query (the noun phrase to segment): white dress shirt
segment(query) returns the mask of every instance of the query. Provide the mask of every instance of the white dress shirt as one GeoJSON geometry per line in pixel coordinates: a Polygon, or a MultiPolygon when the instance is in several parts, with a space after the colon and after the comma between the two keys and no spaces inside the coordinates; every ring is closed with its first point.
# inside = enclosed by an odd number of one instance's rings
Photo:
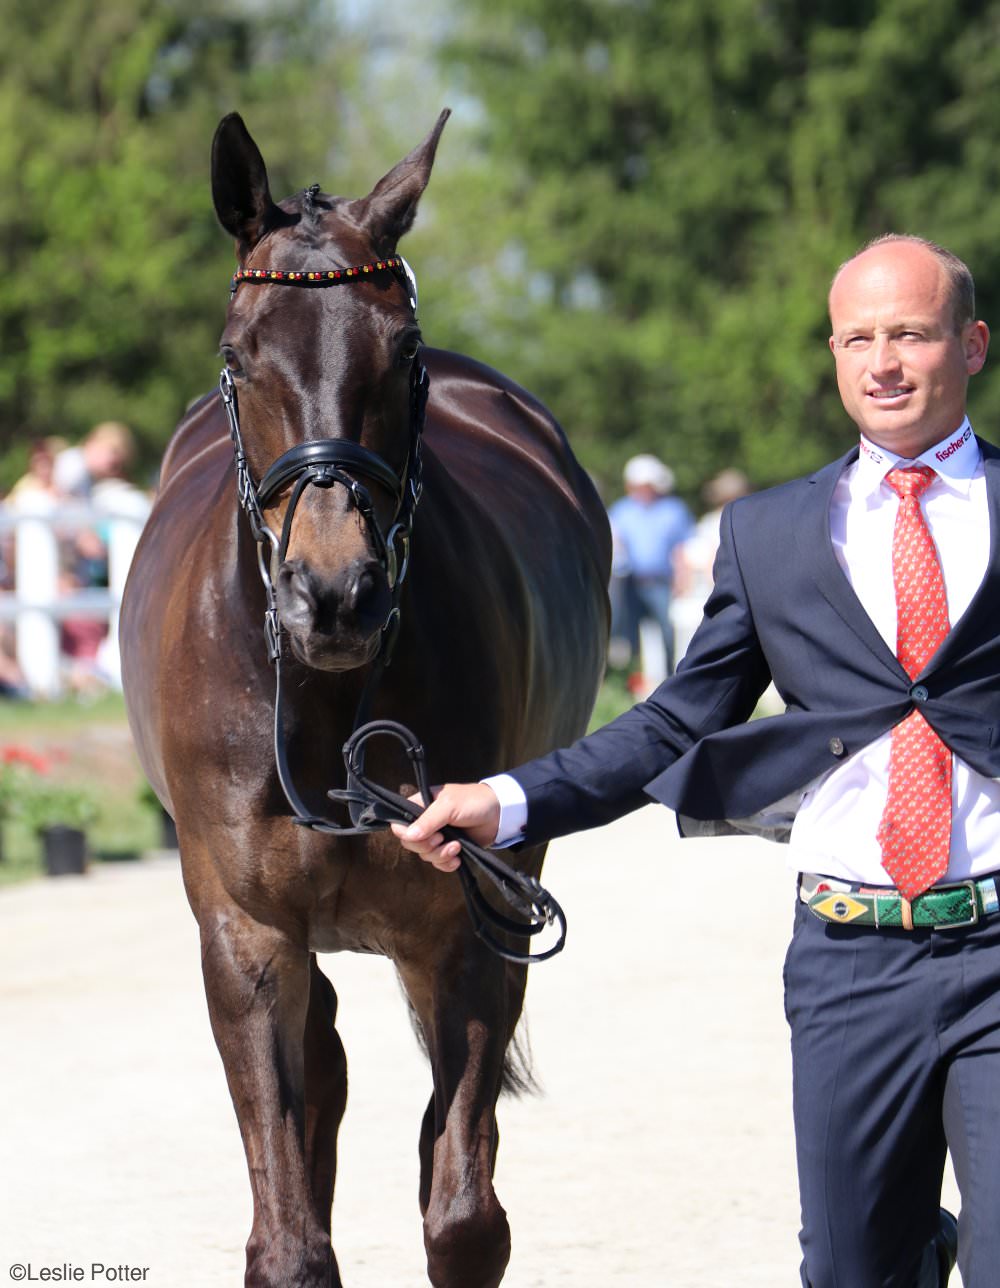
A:
{"type": "MultiPolygon", "coordinates": [[[[892,536],[899,499],[884,480],[889,469],[915,464],[929,465],[938,474],[920,501],[939,554],[952,626],[967,609],[987,570],[990,540],[986,487],[981,452],[967,419],[957,431],[913,461],[906,461],[862,439],[859,459],[845,470],[835,489],[830,508],[831,535],[836,555],[865,611],[894,653],[896,645],[896,610],[891,561],[892,536]]],[[[810,786],[803,798],[791,832],[789,861],[793,868],[876,885],[893,885],[883,866],[877,832],[887,797],[891,732],[887,732],[810,786]]],[[[954,755],[952,759],[952,835],[946,883],[1000,868],[1000,784],[979,774],[954,755]]]]}
{"type": "MultiPolygon", "coordinates": [[[[896,610],[890,551],[899,498],[884,480],[890,469],[919,463],[929,465],[937,475],[920,502],[939,553],[952,625],[966,611],[986,572],[990,541],[985,479],[980,449],[966,418],[956,432],[913,461],[904,460],[862,438],[859,459],[847,467],[837,484],[830,506],[830,533],[838,560],[865,611],[893,653],[896,646],[896,610]]],[[[892,885],[883,865],[876,832],[886,803],[891,732],[885,734],[807,787],[792,828],[788,859],[792,868],[875,885],[892,885]]],[[[949,866],[943,881],[954,881],[1000,868],[1000,783],[983,777],[953,755],[953,816],[949,866]]],[[[522,834],[527,820],[527,803],[520,785],[507,774],[485,779],[501,802],[501,821],[496,844],[510,844],[522,834]]]]}

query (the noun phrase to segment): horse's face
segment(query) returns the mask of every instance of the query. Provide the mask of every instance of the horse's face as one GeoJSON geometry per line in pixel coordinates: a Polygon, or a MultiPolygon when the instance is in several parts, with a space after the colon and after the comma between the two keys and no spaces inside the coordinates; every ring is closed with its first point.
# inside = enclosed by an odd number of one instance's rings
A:
{"type": "MultiPolygon", "coordinates": [[[[277,459],[299,443],[335,439],[357,444],[375,454],[403,480],[410,450],[410,376],[421,338],[407,286],[392,270],[376,271],[328,288],[244,284],[234,295],[220,347],[237,389],[241,433],[251,471],[257,483],[277,459]]],[[[240,267],[308,273],[342,269],[389,258],[410,224],[429,175],[445,112],[428,138],[359,201],[330,198],[311,190],[277,204],[271,201],[263,159],[238,116],[225,118],[213,144],[213,194],[221,222],[236,238],[240,267]]],[[[372,658],[393,602],[383,542],[396,516],[398,500],[390,485],[343,467],[369,495],[374,515],[365,518],[344,482],[306,486],[297,500],[276,581],[279,616],[297,656],[309,666],[345,671],[372,658]]],[[[292,479],[265,503],[264,515],[273,533],[283,529],[296,480],[292,479]]]]}

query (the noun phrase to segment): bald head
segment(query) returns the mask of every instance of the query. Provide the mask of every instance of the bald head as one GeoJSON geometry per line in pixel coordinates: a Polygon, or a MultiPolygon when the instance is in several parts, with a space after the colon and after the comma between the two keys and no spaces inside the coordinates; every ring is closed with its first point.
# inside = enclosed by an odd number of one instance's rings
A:
{"type": "Polygon", "coordinates": [[[926,251],[937,262],[946,278],[950,306],[956,334],[975,319],[975,291],[974,280],[968,266],[958,257],[944,247],[930,240],[907,234],[887,233],[871,240],[838,268],[831,284],[830,297],[832,301],[833,289],[842,273],[857,261],[867,258],[874,252],[882,248],[896,246],[926,251]]]}

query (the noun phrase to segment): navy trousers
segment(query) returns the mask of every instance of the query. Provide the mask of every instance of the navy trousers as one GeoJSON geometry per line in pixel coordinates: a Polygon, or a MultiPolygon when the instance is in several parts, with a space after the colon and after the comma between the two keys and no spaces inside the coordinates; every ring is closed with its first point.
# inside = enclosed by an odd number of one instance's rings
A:
{"type": "Polygon", "coordinates": [[[1000,917],[994,916],[973,927],[943,931],[905,931],[823,923],[799,901],[784,971],[786,1015],[791,1028],[794,1118],[802,1213],[802,1282],[810,1288],[919,1288],[937,1281],[928,1249],[937,1229],[943,1166],[950,1147],[962,1201],[959,1223],[959,1262],[964,1288],[996,1288],[1000,1283],[1000,917]]]}

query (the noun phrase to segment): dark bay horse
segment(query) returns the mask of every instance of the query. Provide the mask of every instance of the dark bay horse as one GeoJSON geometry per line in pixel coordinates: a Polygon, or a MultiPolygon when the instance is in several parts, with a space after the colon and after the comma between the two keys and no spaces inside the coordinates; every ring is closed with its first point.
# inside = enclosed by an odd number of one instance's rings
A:
{"type": "MultiPolygon", "coordinates": [[[[190,409],[167,449],[157,501],[136,555],[122,608],[120,636],[130,721],[145,771],[177,825],[186,891],[200,928],[208,1008],[244,1140],[254,1200],[245,1284],[254,1288],[335,1288],[342,1283],[330,1240],[338,1126],[346,1103],[346,1057],[335,1027],[337,998],[315,955],[345,950],[384,954],[395,963],[430,1061],[434,1087],[420,1132],[421,1200],[429,1280],[442,1288],[491,1288],[501,1282],[511,1249],[508,1222],[493,1190],[497,1096],[514,1071],[512,1038],[522,1006],[526,969],[492,953],[474,934],[456,881],[405,855],[390,834],[338,837],[295,825],[277,775],[272,733],[275,689],[263,628],[268,583],[274,591],[273,630],[283,644],[284,744],[296,790],[311,811],[331,813],[325,790],[343,784],[341,754],[365,679],[398,608],[398,638],[374,702],[374,713],[406,722],[426,745],[433,780],[478,778],[567,742],[583,731],[603,671],[610,540],[602,507],[555,421],[536,400],[501,375],[467,358],[422,346],[410,282],[395,256],[429,176],[445,112],[430,135],[360,200],[328,197],[315,187],[275,204],[262,157],[238,115],[224,118],[213,142],[213,194],[220,221],[235,238],[240,266],[221,342],[227,387],[235,391],[246,467],[238,472],[223,399],[212,393],[190,409]],[[301,471],[280,471],[259,492],[260,550],[237,498],[237,476],[252,488],[279,458],[301,466],[332,443],[348,447],[300,490],[301,471]],[[420,504],[412,505],[414,371],[419,362],[429,371],[420,504]],[[394,524],[409,505],[413,552],[406,568],[394,524]],[[322,279],[333,289],[284,289],[322,279]]],[[[399,748],[372,745],[367,769],[373,779],[398,788],[411,774],[399,748]]],[[[527,848],[513,862],[537,876],[544,849],[527,848]]]]}

